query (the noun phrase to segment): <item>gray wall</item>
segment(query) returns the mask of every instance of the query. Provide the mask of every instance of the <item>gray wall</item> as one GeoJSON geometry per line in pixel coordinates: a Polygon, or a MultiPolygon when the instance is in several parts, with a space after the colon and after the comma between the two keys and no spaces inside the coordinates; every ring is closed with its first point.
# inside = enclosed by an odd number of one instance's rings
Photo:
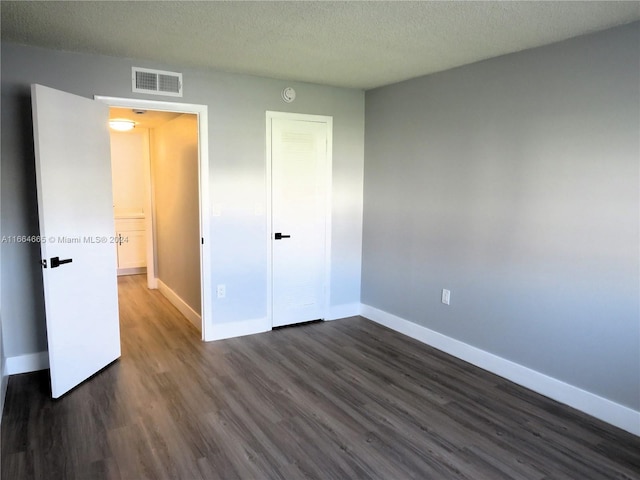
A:
{"type": "MultiPolygon", "coordinates": [[[[208,105],[209,127],[210,192],[211,202],[223,205],[223,215],[211,218],[212,284],[226,283],[226,299],[214,299],[214,324],[257,319],[266,317],[266,217],[255,213],[256,202],[264,204],[266,195],[265,164],[266,110],[285,111],[334,116],[332,252],[331,303],[332,307],[359,302],[360,294],[364,117],[364,92],[357,90],[343,89],[204,70],[185,69],[175,66],[112,57],[69,53],[2,43],[1,48],[2,138],[2,233],[8,235],[38,233],[29,85],[38,83],[86,97],[100,95],[172,101],[176,98],[131,93],[131,65],[183,72],[184,96],[180,102],[208,105]],[[285,105],[280,96],[281,89],[289,85],[297,90],[295,103],[285,105]]],[[[47,350],[41,275],[39,264],[39,245],[2,245],[2,300],[6,357],[47,350]]]]}
{"type": "Polygon", "coordinates": [[[197,313],[201,315],[200,244],[200,235],[198,153],[198,120],[196,115],[185,114],[150,130],[150,151],[154,201],[154,218],[157,267],[156,277],[174,292],[197,313]]]}
{"type": "Polygon", "coordinates": [[[640,24],[635,24],[487,61],[366,92],[365,180],[362,302],[640,411],[640,343],[639,292],[640,24]],[[441,288],[451,289],[451,307],[440,303],[441,288]]]}

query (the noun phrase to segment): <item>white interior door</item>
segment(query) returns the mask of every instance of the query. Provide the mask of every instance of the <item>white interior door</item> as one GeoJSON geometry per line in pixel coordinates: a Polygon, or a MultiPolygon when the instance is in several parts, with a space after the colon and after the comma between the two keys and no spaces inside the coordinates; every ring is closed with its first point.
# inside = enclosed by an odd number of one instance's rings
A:
{"type": "Polygon", "coordinates": [[[297,120],[285,118],[271,118],[271,128],[272,258],[272,326],[280,326],[325,318],[325,299],[326,277],[325,267],[326,251],[328,177],[328,122],[297,120]]]}
{"type": "Polygon", "coordinates": [[[108,115],[108,108],[105,104],[38,85],[32,85],[32,96],[37,183],[42,258],[46,263],[43,274],[52,395],[57,398],[109,364],[120,356],[120,343],[114,236],[108,115]]]}

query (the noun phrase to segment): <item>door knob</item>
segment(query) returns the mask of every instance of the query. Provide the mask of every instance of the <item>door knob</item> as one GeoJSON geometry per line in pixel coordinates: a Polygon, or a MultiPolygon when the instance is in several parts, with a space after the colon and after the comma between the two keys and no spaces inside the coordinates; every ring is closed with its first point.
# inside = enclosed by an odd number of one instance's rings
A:
{"type": "Polygon", "coordinates": [[[292,236],[288,235],[283,235],[283,234],[279,232],[274,234],[274,238],[275,240],[279,240],[285,238],[289,238],[292,236]]]}
{"type": "Polygon", "coordinates": [[[50,267],[52,268],[56,268],[63,264],[71,263],[72,259],[71,258],[67,259],[64,259],[60,260],[59,257],[52,257],[50,260],[50,267]]]}

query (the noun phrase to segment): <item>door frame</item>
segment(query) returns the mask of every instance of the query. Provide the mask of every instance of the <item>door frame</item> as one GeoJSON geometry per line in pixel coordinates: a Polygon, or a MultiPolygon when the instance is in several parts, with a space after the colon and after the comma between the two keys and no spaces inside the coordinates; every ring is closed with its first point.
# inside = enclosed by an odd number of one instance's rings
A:
{"type": "Polygon", "coordinates": [[[269,325],[273,327],[273,283],[272,279],[273,269],[272,246],[273,237],[272,224],[272,119],[281,119],[321,123],[325,123],[327,127],[326,167],[327,171],[325,211],[325,240],[324,277],[324,291],[322,302],[323,321],[327,318],[329,312],[331,284],[331,249],[332,215],[332,173],[333,117],[331,116],[271,111],[266,111],[266,164],[265,168],[266,186],[266,228],[267,234],[266,238],[267,250],[267,320],[269,325]]]}
{"type": "MultiPolygon", "coordinates": [[[[200,268],[202,341],[214,341],[213,328],[211,274],[210,219],[211,215],[210,208],[210,201],[208,126],[208,109],[207,105],[181,103],[162,101],[95,95],[93,99],[104,103],[111,107],[133,108],[192,114],[197,115],[198,121],[199,190],[200,228],[200,268]]],[[[153,229],[147,228],[147,235],[153,235],[153,229]]],[[[147,218],[147,226],[151,222],[147,218]]]]}

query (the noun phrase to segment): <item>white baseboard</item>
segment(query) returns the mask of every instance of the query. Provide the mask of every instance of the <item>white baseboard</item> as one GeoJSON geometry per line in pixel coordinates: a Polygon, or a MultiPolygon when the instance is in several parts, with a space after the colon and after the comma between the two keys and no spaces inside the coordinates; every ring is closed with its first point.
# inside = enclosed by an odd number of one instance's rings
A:
{"type": "Polygon", "coordinates": [[[12,375],[32,372],[42,370],[49,368],[49,357],[47,351],[46,351],[6,358],[6,362],[5,367],[7,375],[12,375]]]}
{"type": "Polygon", "coordinates": [[[0,386],[0,424],[1,424],[4,408],[5,402],[8,383],[8,379],[9,375],[7,372],[6,363],[6,359],[2,369],[1,375],[0,386]]]}
{"type": "Polygon", "coordinates": [[[213,333],[211,340],[219,340],[242,336],[266,332],[271,330],[272,326],[267,317],[236,322],[230,322],[212,325],[213,333]]]}
{"type": "Polygon", "coordinates": [[[546,396],[636,435],[640,435],[640,412],[614,402],[526,367],[467,344],[379,309],[362,304],[361,315],[366,318],[427,344],[435,348],[546,396]]]}
{"type": "Polygon", "coordinates": [[[353,303],[351,304],[345,304],[333,306],[329,307],[329,312],[325,320],[329,321],[334,320],[360,315],[361,309],[361,303],[353,303]]]}
{"type": "Polygon", "coordinates": [[[201,316],[194,310],[176,293],[159,279],[157,279],[158,290],[168,299],[170,303],[176,307],[200,332],[202,329],[202,323],[201,316]]]}
{"type": "Polygon", "coordinates": [[[117,271],[117,276],[135,275],[140,274],[145,274],[147,270],[146,267],[131,267],[129,268],[118,268],[117,271]]]}

